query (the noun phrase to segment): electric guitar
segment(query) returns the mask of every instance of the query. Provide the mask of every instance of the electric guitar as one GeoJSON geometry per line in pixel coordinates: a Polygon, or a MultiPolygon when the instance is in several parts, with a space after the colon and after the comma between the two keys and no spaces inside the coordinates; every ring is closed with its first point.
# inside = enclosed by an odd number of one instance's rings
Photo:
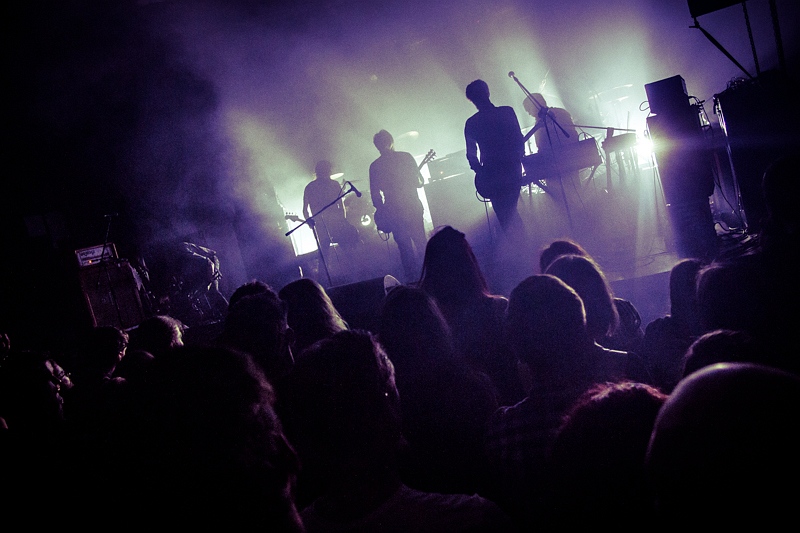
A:
{"type": "MultiPolygon", "coordinates": [[[[384,204],[384,205],[376,209],[374,216],[375,223],[378,231],[387,234],[392,232],[395,224],[394,217],[389,213],[384,204]]],[[[422,168],[436,157],[436,152],[432,149],[428,151],[428,152],[418,165],[418,170],[421,170],[422,168]]]]}
{"type": "MultiPolygon", "coordinates": [[[[325,222],[325,233],[329,239],[338,244],[348,246],[360,243],[361,239],[357,228],[349,223],[344,219],[338,219],[334,218],[325,222]]],[[[285,219],[299,223],[305,223],[316,232],[314,218],[304,219],[291,212],[284,214],[285,219]]]]}

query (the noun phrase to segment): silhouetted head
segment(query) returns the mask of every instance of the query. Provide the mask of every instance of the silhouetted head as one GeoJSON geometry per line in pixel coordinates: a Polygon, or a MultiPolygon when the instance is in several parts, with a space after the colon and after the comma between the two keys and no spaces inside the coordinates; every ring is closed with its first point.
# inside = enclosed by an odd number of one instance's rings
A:
{"type": "MultiPolygon", "coordinates": [[[[43,444],[48,442],[44,435],[60,430],[64,420],[63,399],[60,393],[61,383],[59,376],[54,373],[55,367],[45,352],[9,349],[0,360],[0,415],[11,428],[20,436],[30,435],[43,444]]],[[[9,455],[5,461],[13,460],[9,455]]]]}
{"type": "Polygon", "coordinates": [[[77,359],[79,365],[75,368],[76,382],[79,383],[88,380],[93,381],[101,377],[110,376],[126,352],[129,340],[129,334],[115,326],[97,326],[88,331],[77,359]]]}
{"type": "Polygon", "coordinates": [[[315,168],[315,174],[318,179],[329,179],[332,174],[332,163],[327,160],[321,160],[316,163],[315,168]]]}
{"type": "Polygon", "coordinates": [[[599,341],[614,332],[619,322],[619,316],[615,304],[612,290],[604,274],[597,263],[590,258],[577,255],[565,255],[557,258],[548,266],[545,273],[553,275],[559,278],[576,290],[583,302],[586,310],[587,330],[595,341],[599,341]]]}
{"type": "Polygon", "coordinates": [[[759,336],[770,329],[769,322],[774,315],[775,302],[771,297],[778,298],[784,296],[779,294],[770,294],[771,287],[762,270],[751,264],[744,266],[720,262],[703,267],[698,274],[697,285],[697,301],[700,325],[703,332],[719,329],[742,330],[759,336]]]}
{"type": "Polygon", "coordinates": [[[696,339],[687,350],[684,359],[683,378],[702,368],[718,363],[731,362],[757,362],[758,354],[758,347],[752,336],[746,332],[720,329],[705,333],[696,339]]]}
{"type": "Polygon", "coordinates": [[[223,327],[219,340],[224,346],[251,354],[269,380],[277,379],[286,374],[291,367],[293,360],[290,346],[293,341],[293,333],[288,326],[286,305],[272,289],[243,297],[230,306],[223,327]]]}
{"type": "Polygon", "coordinates": [[[156,356],[183,344],[183,335],[186,328],[184,324],[179,320],[167,315],[156,315],[145,319],[134,329],[130,333],[129,351],[144,350],[156,356]]]}
{"type": "Polygon", "coordinates": [[[545,99],[542,94],[538,93],[532,93],[531,96],[525,99],[523,104],[526,111],[532,116],[536,116],[542,107],[546,107],[547,103],[545,99]],[[535,100],[535,102],[531,100],[535,100]]]}
{"type": "Polygon", "coordinates": [[[321,284],[309,278],[302,278],[286,284],[279,292],[279,297],[287,304],[287,316],[288,324],[295,333],[295,351],[298,355],[304,349],[317,341],[330,336],[337,332],[348,329],[348,325],[335,307],[328,294],[321,284]]]}
{"type": "Polygon", "coordinates": [[[512,290],[510,294],[505,324],[505,334],[507,341],[518,358],[532,367],[533,372],[540,368],[552,369],[569,368],[570,362],[563,356],[571,354],[575,355],[583,349],[589,340],[586,330],[586,317],[583,302],[575,290],[555,276],[545,274],[531,276],[525,279],[512,290]]]}
{"type": "Polygon", "coordinates": [[[740,363],[720,363],[705,368],[690,375],[679,383],[659,413],[651,439],[646,460],[660,521],[669,529],[686,526],[688,519],[695,528],[713,525],[714,529],[750,523],[758,523],[770,530],[796,517],[797,492],[794,487],[800,471],[800,377],[770,367],[740,363]]]}
{"type": "Polygon", "coordinates": [[[489,102],[490,98],[490,91],[487,83],[481,79],[477,79],[467,85],[465,93],[468,100],[477,106],[479,104],[489,102]]]}
{"type": "Polygon", "coordinates": [[[255,279],[241,285],[235,289],[229,300],[228,304],[229,308],[235,304],[239,300],[245,296],[262,293],[269,292],[273,290],[270,285],[260,280],[255,279]]]}
{"type": "Polygon", "coordinates": [[[641,383],[624,381],[597,384],[585,392],[571,408],[558,432],[552,447],[551,456],[559,521],[575,525],[591,525],[603,520],[616,521],[623,515],[628,520],[640,520],[650,516],[651,504],[648,497],[644,463],[649,440],[658,414],[668,396],[654,387],[641,383]]]}
{"type": "Polygon", "coordinates": [[[382,129],[373,136],[373,142],[378,151],[382,153],[386,151],[391,151],[394,147],[394,140],[392,135],[387,131],[382,129]]]}
{"type": "Polygon", "coordinates": [[[340,332],[312,346],[299,359],[281,390],[281,400],[285,408],[282,415],[288,435],[295,445],[305,470],[330,482],[335,482],[340,476],[392,468],[400,441],[400,420],[399,400],[394,377],[394,367],[378,342],[370,332],[354,330],[340,332]]]}
{"type": "Polygon", "coordinates": [[[451,305],[459,302],[472,301],[481,296],[490,294],[487,282],[472,248],[463,233],[450,226],[444,226],[433,234],[426,245],[421,277],[419,286],[434,297],[440,305],[451,305]]]}
{"type": "Polygon", "coordinates": [[[426,365],[451,361],[454,349],[451,331],[435,300],[422,289],[404,285],[400,285],[389,290],[382,304],[379,323],[379,340],[400,373],[422,369],[426,365]]]}
{"type": "Polygon", "coordinates": [[[681,260],[672,267],[669,278],[670,306],[670,313],[673,317],[694,322],[699,322],[697,306],[697,282],[698,274],[705,264],[702,260],[694,258],[687,258],[681,260]]]}
{"type": "Polygon", "coordinates": [[[138,384],[133,395],[135,409],[125,410],[118,442],[107,451],[114,466],[107,474],[110,485],[94,487],[99,491],[104,491],[115,512],[139,523],[181,524],[188,527],[228,525],[237,529],[248,527],[279,531],[303,531],[293,500],[293,485],[299,466],[296,454],[285,437],[274,407],[274,391],[265,376],[249,355],[219,347],[184,346],[154,360],[150,366],[147,383],[138,384]]]}
{"type": "Polygon", "coordinates": [[[560,239],[552,242],[546,247],[541,250],[539,256],[539,265],[540,273],[544,273],[549,265],[557,258],[564,255],[578,255],[590,258],[590,254],[578,243],[569,239],[560,239]]]}

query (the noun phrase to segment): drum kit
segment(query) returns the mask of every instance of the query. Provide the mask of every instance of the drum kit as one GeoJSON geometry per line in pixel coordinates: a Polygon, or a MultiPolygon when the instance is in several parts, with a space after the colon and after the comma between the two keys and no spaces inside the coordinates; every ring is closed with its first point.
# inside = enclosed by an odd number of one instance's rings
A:
{"type": "Polygon", "coordinates": [[[228,302],[219,289],[219,281],[222,277],[218,256],[214,250],[191,242],[181,242],[167,244],[155,254],[155,262],[149,267],[142,259],[136,267],[145,287],[147,296],[147,306],[152,314],[166,314],[178,319],[189,327],[217,322],[223,319],[227,311],[228,302]]]}

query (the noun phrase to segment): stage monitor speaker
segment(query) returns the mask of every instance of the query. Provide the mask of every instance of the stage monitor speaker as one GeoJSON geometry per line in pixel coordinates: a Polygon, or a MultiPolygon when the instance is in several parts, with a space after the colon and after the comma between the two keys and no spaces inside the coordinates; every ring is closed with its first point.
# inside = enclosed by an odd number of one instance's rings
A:
{"type": "Polygon", "coordinates": [[[145,317],[144,311],[140,296],[141,282],[133,267],[125,260],[115,260],[84,267],[78,271],[80,285],[89,314],[90,320],[93,326],[115,326],[125,330],[138,325],[145,317]]]}
{"type": "Polygon", "coordinates": [[[348,324],[351,329],[362,329],[377,333],[379,315],[381,306],[385,296],[384,277],[379,277],[368,280],[332,287],[326,290],[336,308],[348,324]]]}
{"type": "Polygon", "coordinates": [[[645,84],[645,88],[651,113],[656,114],[669,114],[675,112],[679,113],[690,106],[689,98],[684,79],[680,75],[675,76],[647,84],[645,84]]]}

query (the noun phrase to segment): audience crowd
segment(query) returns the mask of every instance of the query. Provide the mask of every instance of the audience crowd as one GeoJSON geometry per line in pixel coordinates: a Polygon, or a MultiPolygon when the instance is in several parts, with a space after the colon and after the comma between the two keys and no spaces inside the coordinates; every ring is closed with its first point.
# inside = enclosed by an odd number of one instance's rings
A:
{"type": "Polygon", "coordinates": [[[302,278],[278,288],[256,279],[237,288],[217,329],[197,333],[171,316],[151,316],[129,330],[103,325],[79,333],[80,342],[43,352],[16,345],[13,330],[0,333],[0,447],[7,518],[19,513],[29,525],[93,527],[252,527],[295,532],[432,532],[549,531],[606,524],[622,530],[757,525],[771,530],[792,523],[800,465],[800,369],[795,301],[799,285],[790,265],[798,255],[797,214],[777,191],[797,169],[797,157],[771,165],[764,177],[768,213],[757,249],[711,260],[683,258],[670,271],[670,313],[644,325],[634,303],[615,296],[601,267],[579,243],[561,238],[540,251],[540,263],[506,295],[492,294],[465,234],[449,226],[437,229],[428,242],[418,283],[387,283],[371,329],[353,329],[319,282],[302,278]]]}

